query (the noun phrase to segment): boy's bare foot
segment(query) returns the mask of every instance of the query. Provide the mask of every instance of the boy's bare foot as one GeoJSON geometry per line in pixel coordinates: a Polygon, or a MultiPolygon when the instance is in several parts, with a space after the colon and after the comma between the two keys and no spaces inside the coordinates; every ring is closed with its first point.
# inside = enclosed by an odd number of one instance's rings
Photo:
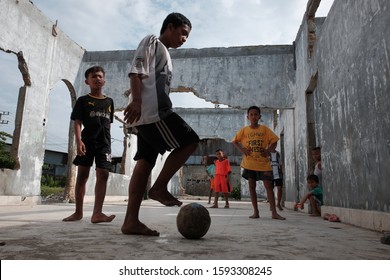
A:
{"type": "Polygon", "coordinates": [[[117,216],[113,215],[108,216],[102,213],[98,214],[96,214],[91,217],[91,223],[97,223],[110,222],[117,216]]]}
{"type": "Polygon", "coordinates": [[[175,206],[181,206],[182,204],[183,203],[176,198],[170,193],[166,190],[162,191],[155,191],[152,189],[154,188],[150,189],[148,194],[150,198],[157,201],[166,206],[170,206],[168,207],[175,206]]]}
{"type": "Polygon", "coordinates": [[[272,214],[272,219],[284,220],[287,219],[283,217],[276,213],[277,214],[272,214]]]}
{"type": "Polygon", "coordinates": [[[255,213],[252,215],[248,217],[252,219],[256,219],[260,218],[260,217],[259,213],[255,213]]]}
{"type": "Polygon", "coordinates": [[[136,235],[155,236],[159,236],[160,234],[158,231],[150,229],[144,224],[140,222],[137,222],[137,223],[131,226],[123,225],[121,229],[122,233],[128,235],[136,235]]]}
{"type": "Polygon", "coordinates": [[[214,205],[209,208],[218,208],[218,205],[212,204],[214,205]]]}
{"type": "Polygon", "coordinates": [[[283,211],[283,209],[281,205],[278,205],[277,208],[281,211],[283,211]]]}
{"type": "Polygon", "coordinates": [[[73,213],[73,214],[63,219],[62,221],[66,222],[73,221],[78,221],[82,219],[83,217],[83,215],[81,214],[73,213]]]}
{"type": "Polygon", "coordinates": [[[228,204],[223,207],[225,208],[229,208],[229,204],[228,204]]]}

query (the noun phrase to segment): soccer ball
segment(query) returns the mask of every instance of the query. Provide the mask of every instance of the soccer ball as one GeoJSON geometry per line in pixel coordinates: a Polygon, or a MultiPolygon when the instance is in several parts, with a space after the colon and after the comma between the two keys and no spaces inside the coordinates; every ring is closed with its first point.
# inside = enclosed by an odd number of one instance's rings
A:
{"type": "Polygon", "coordinates": [[[181,207],[176,220],[178,230],[185,238],[190,239],[199,239],[203,237],[207,232],[209,228],[211,223],[211,219],[208,210],[203,206],[197,203],[191,203],[181,207]]]}

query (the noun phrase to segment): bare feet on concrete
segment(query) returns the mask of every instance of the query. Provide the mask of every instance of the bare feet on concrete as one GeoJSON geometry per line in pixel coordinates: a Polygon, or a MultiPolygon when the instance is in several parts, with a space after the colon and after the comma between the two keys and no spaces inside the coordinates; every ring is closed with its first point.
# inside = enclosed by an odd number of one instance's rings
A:
{"type": "Polygon", "coordinates": [[[252,219],[256,219],[260,218],[259,212],[257,211],[256,211],[253,213],[254,214],[248,217],[252,219]]]}
{"type": "Polygon", "coordinates": [[[272,214],[272,219],[284,220],[287,219],[283,217],[276,213],[277,214],[272,214]]]}
{"type": "Polygon", "coordinates": [[[137,223],[130,225],[123,225],[121,229],[122,233],[128,235],[136,235],[155,236],[159,236],[160,234],[158,231],[150,229],[144,224],[140,222],[137,222],[137,223]]]}
{"type": "Polygon", "coordinates": [[[102,213],[98,214],[96,214],[91,217],[91,222],[94,223],[99,223],[110,222],[117,216],[113,215],[108,216],[102,213]]]}
{"type": "Polygon", "coordinates": [[[183,203],[176,198],[170,193],[166,190],[160,191],[153,190],[153,188],[148,192],[149,198],[150,198],[157,201],[166,206],[170,206],[168,207],[175,206],[181,206],[182,204],[183,203]]]}
{"type": "Polygon", "coordinates": [[[78,221],[82,219],[83,217],[83,215],[82,214],[74,213],[73,214],[63,219],[62,221],[66,222],[73,221],[78,221]]]}

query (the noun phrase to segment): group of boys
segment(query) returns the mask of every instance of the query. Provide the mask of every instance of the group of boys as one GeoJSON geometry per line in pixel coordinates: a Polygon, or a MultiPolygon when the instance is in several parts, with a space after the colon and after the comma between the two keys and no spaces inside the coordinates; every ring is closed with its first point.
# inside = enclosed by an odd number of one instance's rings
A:
{"type": "MultiPolygon", "coordinates": [[[[148,197],[168,206],[179,206],[183,204],[167,190],[167,183],[195,150],[200,140],[195,131],[178,115],[173,111],[169,94],[172,77],[172,63],[168,48],[176,49],[186,42],[192,27],[191,22],[181,13],[170,13],[163,22],[159,37],[152,35],[146,36],[140,43],[135,53],[129,75],[131,92],[128,105],[124,111],[124,120],[129,128],[137,135],[137,151],[134,158],[136,162],[128,188],[128,203],[124,222],[121,228],[123,234],[129,234],[159,236],[159,232],[151,229],[139,220],[139,213],[149,177],[159,154],[171,151],[160,173],[148,192],[148,197]]],[[[105,73],[103,67],[95,66],[85,71],[85,83],[90,87],[90,93],[78,98],[71,115],[74,124],[77,148],[77,155],[73,162],[78,168],[75,190],[76,209],[72,215],[63,219],[63,221],[76,221],[83,218],[83,202],[90,170],[95,159],[96,169],[95,202],[91,219],[91,223],[111,222],[116,215],[107,216],[102,212],[111,160],[111,142],[110,129],[114,114],[114,103],[112,99],[104,95],[105,73]]],[[[272,181],[273,177],[269,157],[274,150],[279,139],[268,127],[259,124],[261,116],[259,107],[253,106],[248,109],[247,115],[250,125],[239,130],[231,142],[243,153],[242,166],[244,170],[242,176],[248,180],[253,212],[250,218],[259,218],[256,193],[256,181],[263,180],[269,200],[273,219],[285,219],[276,212],[272,181]]],[[[218,192],[225,192],[229,186],[230,162],[224,158],[224,153],[220,149],[217,153],[215,184],[217,188],[213,207],[218,207],[218,192]]],[[[229,207],[227,196],[225,208],[229,207]]]]}

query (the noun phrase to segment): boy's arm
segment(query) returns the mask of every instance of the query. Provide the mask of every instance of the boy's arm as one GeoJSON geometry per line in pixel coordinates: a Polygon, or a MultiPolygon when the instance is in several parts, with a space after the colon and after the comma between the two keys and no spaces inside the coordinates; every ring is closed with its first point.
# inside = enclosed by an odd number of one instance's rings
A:
{"type": "Polygon", "coordinates": [[[76,119],[75,121],[74,119],[74,125],[75,133],[77,148],[77,155],[82,156],[84,156],[86,152],[86,148],[84,143],[83,142],[81,138],[81,128],[82,124],[81,120],[76,119]]]}
{"type": "Polygon", "coordinates": [[[235,146],[245,155],[248,156],[250,154],[250,150],[246,148],[242,147],[242,145],[237,141],[232,141],[232,142],[234,145],[235,146]]]}
{"type": "Polygon", "coordinates": [[[305,193],[307,194],[304,196],[300,202],[302,204],[303,204],[312,196],[311,192],[307,192],[309,193],[305,193]]]}
{"type": "Polygon", "coordinates": [[[267,149],[261,149],[261,155],[264,157],[269,157],[271,152],[275,152],[275,150],[277,146],[277,142],[270,144],[267,149]]]}
{"type": "Polygon", "coordinates": [[[142,79],[141,75],[135,74],[130,74],[130,83],[132,100],[129,105],[128,105],[124,111],[124,119],[127,123],[131,123],[130,124],[139,120],[141,116],[142,92],[142,79]]]}
{"type": "Polygon", "coordinates": [[[230,182],[231,170],[230,163],[228,159],[227,160],[227,166],[228,170],[226,171],[228,171],[227,178],[227,182],[230,182]]]}
{"type": "Polygon", "coordinates": [[[273,152],[275,152],[277,146],[277,142],[270,144],[267,150],[268,150],[268,153],[273,152]]]}

